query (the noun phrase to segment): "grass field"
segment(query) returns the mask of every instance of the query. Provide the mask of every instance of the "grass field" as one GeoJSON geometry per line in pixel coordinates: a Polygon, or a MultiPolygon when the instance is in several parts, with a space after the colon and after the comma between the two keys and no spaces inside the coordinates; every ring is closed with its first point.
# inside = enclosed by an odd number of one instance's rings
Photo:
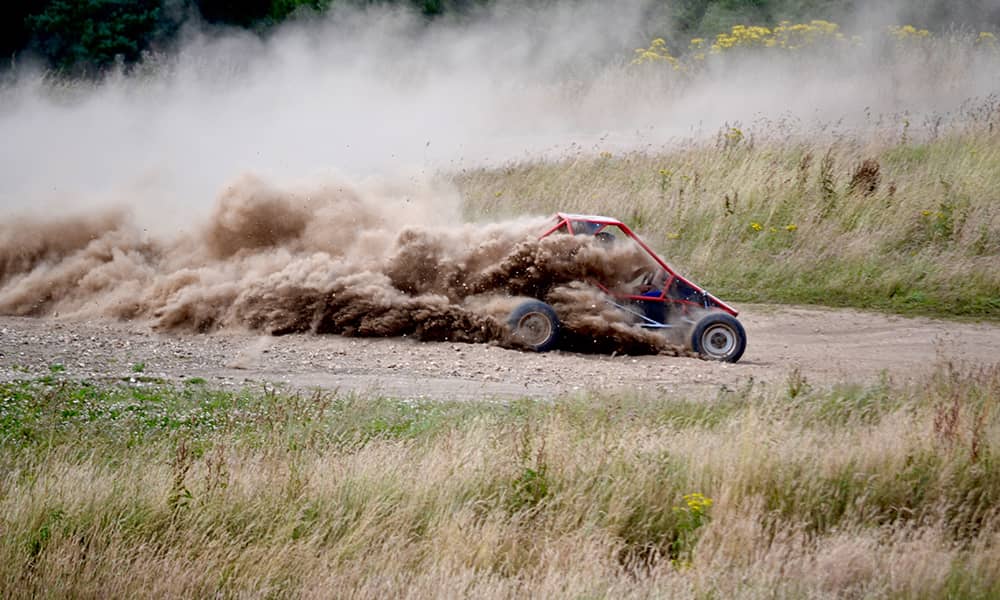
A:
{"type": "Polygon", "coordinates": [[[1000,368],[969,371],[942,365],[918,384],[904,386],[885,380],[870,385],[815,388],[793,371],[783,385],[762,389],[751,384],[710,398],[583,396],[548,402],[487,403],[409,402],[364,397],[276,393],[271,390],[213,391],[197,380],[180,387],[70,383],[59,374],[40,380],[0,384],[0,589],[8,597],[399,597],[797,597],[988,598],[1000,596],[1000,467],[1000,368]]]}
{"type": "Polygon", "coordinates": [[[909,314],[1000,320],[1000,110],[988,103],[944,129],[916,134],[905,119],[863,133],[793,135],[774,123],[723,129],[713,143],[683,143],[658,151],[618,155],[574,150],[560,159],[514,162],[499,168],[466,170],[456,178],[471,220],[562,211],[614,215],[640,230],[669,261],[722,298],[743,301],[819,304],[876,309],[909,314]]]}
{"type": "MultiPolygon", "coordinates": [[[[407,401],[363,395],[212,388],[202,378],[165,386],[140,362],[130,361],[128,382],[72,380],[72,368],[53,363],[45,377],[0,383],[0,597],[495,598],[1000,598],[1000,364],[974,368],[941,362],[904,385],[886,375],[876,382],[816,386],[794,369],[780,385],[753,383],[690,397],[621,392],[502,402],[407,401]]],[[[611,214],[633,226],[678,269],[726,300],[833,305],[967,319],[1000,320],[1000,102],[988,97],[919,124],[900,114],[853,126],[808,127],[779,121],[727,125],[715,135],[639,151],[574,146],[563,154],[444,175],[461,191],[466,219],[480,221],[564,211],[611,214]]],[[[665,81],[696,82],[728,53],[792,51],[793,32],[782,25],[759,40],[744,26],[680,51],[655,40],[627,68],[663,68],[665,81]]],[[[972,75],[984,64],[961,60],[999,51],[985,31],[960,43],[898,28],[886,40],[914,64],[944,54],[925,78],[946,88],[948,68],[961,64],[972,75]]],[[[830,28],[830,42],[863,51],[830,28]]]]}

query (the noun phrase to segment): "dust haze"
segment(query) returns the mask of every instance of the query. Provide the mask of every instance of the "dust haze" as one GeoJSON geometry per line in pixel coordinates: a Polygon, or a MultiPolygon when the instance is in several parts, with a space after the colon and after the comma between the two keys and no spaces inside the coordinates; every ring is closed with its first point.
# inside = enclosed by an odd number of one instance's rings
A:
{"type": "MultiPolygon", "coordinates": [[[[716,61],[709,71],[692,80],[680,80],[664,68],[628,68],[634,49],[650,44],[649,20],[659,4],[628,0],[623,2],[563,2],[534,7],[502,2],[470,23],[426,22],[412,13],[398,10],[334,11],[326,18],[291,22],[263,40],[250,34],[190,24],[175,50],[150,59],[129,75],[110,76],[100,84],[56,84],[25,67],[0,94],[0,131],[5,142],[0,149],[0,201],[6,209],[124,204],[171,231],[186,226],[188,215],[206,216],[220,188],[245,171],[282,181],[342,174],[353,180],[388,174],[412,178],[531,156],[558,154],[574,143],[592,152],[659,148],[681,138],[713,135],[726,123],[784,119],[804,129],[816,123],[862,123],[872,115],[955,113],[964,103],[999,91],[1000,63],[996,53],[893,53],[883,47],[882,24],[913,16],[913,3],[859,2],[859,12],[841,18],[845,33],[866,36],[865,47],[828,56],[763,57],[755,54],[716,61]]],[[[682,50],[686,39],[670,40],[682,50]]]]}
{"type": "Polygon", "coordinates": [[[447,182],[447,174],[526,157],[558,156],[572,147],[588,152],[657,151],[682,139],[709,140],[727,123],[781,123],[781,131],[806,134],[830,125],[876,137],[897,118],[942,115],[960,123],[964,109],[1000,91],[1000,53],[980,49],[913,55],[877,43],[872,31],[905,15],[909,3],[865,3],[841,20],[845,32],[873,36],[870,43],[839,54],[808,53],[777,59],[754,53],[715,61],[702,73],[682,79],[661,68],[628,66],[634,48],[649,45],[651,2],[554,2],[538,8],[504,2],[465,23],[427,22],[404,10],[332,11],[327,17],[291,22],[265,38],[190,23],[176,48],[98,83],[61,83],[27,67],[9,75],[0,95],[0,207],[0,314],[148,319],[160,329],[202,331],[238,326],[276,333],[303,331],[500,342],[506,339],[502,315],[519,296],[543,297],[573,316],[567,326],[585,337],[616,340],[622,347],[661,350],[649,335],[606,314],[598,296],[571,282],[599,275],[614,279],[622,258],[571,238],[537,241],[538,221],[463,225],[460,196],[447,182]]]}

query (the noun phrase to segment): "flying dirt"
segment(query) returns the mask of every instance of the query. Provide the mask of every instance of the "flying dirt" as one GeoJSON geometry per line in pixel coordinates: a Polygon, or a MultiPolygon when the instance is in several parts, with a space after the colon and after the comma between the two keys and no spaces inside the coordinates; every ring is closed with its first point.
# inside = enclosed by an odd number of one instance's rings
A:
{"type": "Polygon", "coordinates": [[[524,297],[548,300],[564,318],[563,326],[573,349],[637,353],[677,353],[664,337],[632,325],[625,314],[608,308],[599,290],[579,283],[587,278],[620,283],[630,276],[636,262],[629,250],[605,246],[590,237],[569,236],[537,237],[544,221],[530,219],[481,225],[421,226],[407,224],[411,216],[379,197],[366,197],[342,182],[296,191],[279,189],[249,175],[233,183],[221,194],[208,221],[173,239],[150,238],[124,211],[57,219],[12,219],[0,226],[0,314],[19,316],[105,317],[149,321],[154,330],[202,332],[243,327],[272,334],[309,333],[367,337],[409,336],[422,341],[476,342],[515,346],[504,320],[524,297]]]}

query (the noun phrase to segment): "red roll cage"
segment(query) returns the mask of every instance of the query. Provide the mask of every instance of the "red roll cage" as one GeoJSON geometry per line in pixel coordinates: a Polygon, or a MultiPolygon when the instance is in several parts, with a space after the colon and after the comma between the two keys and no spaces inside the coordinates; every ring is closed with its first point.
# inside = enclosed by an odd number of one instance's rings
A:
{"type": "Polygon", "coordinates": [[[597,235],[609,227],[616,227],[637,244],[666,273],[659,295],[646,295],[624,294],[611,290],[601,282],[591,282],[606,293],[618,299],[632,301],[670,303],[680,305],[685,309],[693,307],[707,309],[717,308],[735,317],[738,312],[696,284],[680,275],[661,258],[636,234],[620,220],[603,216],[562,213],[557,213],[554,217],[555,223],[541,234],[540,239],[555,233],[564,233],[576,235],[597,235]]]}

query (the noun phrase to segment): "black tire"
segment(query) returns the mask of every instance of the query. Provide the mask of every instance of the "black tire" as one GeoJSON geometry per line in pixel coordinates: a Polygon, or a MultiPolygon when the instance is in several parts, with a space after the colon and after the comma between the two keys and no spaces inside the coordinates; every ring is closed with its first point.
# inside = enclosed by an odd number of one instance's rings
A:
{"type": "Polygon", "coordinates": [[[746,347],[746,334],[744,328],[737,319],[726,313],[710,313],[698,321],[693,330],[691,338],[691,348],[705,358],[719,361],[735,363],[742,357],[746,347]]]}
{"type": "Polygon", "coordinates": [[[519,305],[511,314],[507,321],[511,331],[511,339],[515,344],[537,352],[545,352],[554,348],[559,338],[560,324],[558,317],[551,306],[538,300],[528,300],[519,305]]]}

